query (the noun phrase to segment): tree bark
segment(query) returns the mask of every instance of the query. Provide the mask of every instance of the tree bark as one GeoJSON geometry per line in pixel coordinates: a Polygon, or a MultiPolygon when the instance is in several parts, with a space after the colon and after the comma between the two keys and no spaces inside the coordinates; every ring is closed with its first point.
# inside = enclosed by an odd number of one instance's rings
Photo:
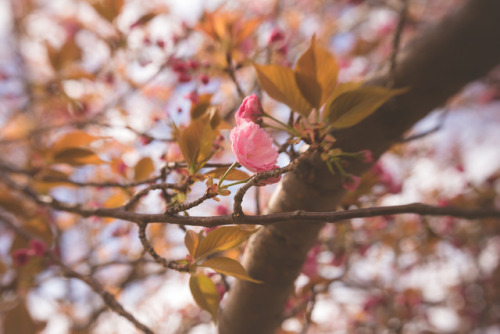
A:
{"type": "MultiPolygon", "coordinates": [[[[372,115],[354,127],[334,133],[338,144],[345,152],[354,152],[364,149],[370,149],[375,157],[379,157],[415,123],[456,93],[467,83],[484,75],[500,62],[500,0],[470,0],[462,8],[451,14],[439,24],[412,42],[396,68],[394,87],[409,87],[410,91],[389,101],[372,115]]],[[[266,283],[260,285],[239,280],[231,289],[222,306],[218,328],[220,334],[272,334],[279,328],[284,306],[304,262],[308,250],[312,247],[323,224],[278,223],[264,228],[251,239],[245,252],[243,263],[251,276],[266,283]]],[[[293,172],[286,175],[274,194],[266,212],[271,213],[290,211],[299,209],[311,211],[331,211],[336,209],[344,193],[339,179],[329,173],[324,164],[317,156],[312,156],[293,172]]],[[[390,79],[387,71],[370,80],[368,84],[385,86],[390,79]]],[[[359,175],[371,166],[365,164],[353,164],[349,172],[359,175]]]]}

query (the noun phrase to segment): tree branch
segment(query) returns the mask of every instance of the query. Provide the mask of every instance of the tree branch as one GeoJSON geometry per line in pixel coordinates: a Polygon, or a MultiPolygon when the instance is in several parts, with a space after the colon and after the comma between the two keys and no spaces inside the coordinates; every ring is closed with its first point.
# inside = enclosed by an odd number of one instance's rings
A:
{"type": "MultiPolygon", "coordinates": [[[[64,203],[46,195],[38,195],[30,188],[18,185],[11,180],[6,181],[0,173],[0,178],[10,187],[15,190],[20,191],[39,204],[61,211],[74,213],[86,217],[92,217],[115,218],[137,223],[140,227],[139,235],[145,249],[152,255],[149,249],[151,247],[145,236],[145,228],[148,223],[165,223],[186,226],[193,226],[214,227],[224,225],[259,225],[266,226],[281,223],[295,224],[326,223],[332,223],[348,219],[361,218],[400,214],[413,214],[439,216],[450,216],[468,219],[491,218],[500,218],[500,210],[490,209],[473,209],[450,207],[434,206],[421,203],[415,203],[403,205],[375,207],[341,211],[319,212],[311,212],[299,210],[259,215],[244,215],[236,217],[232,215],[220,216],[182,216],[171,213],[139,213],[127,211],[125,207],[111,208],[87,208],[79,204],[64,203]]],[[[190,207],[197,206],[193,204],[207,199],[205,194],[200,199],[185,204],[190,207]]]]}
{"type": "MultiPolygon", "coordinates": [[[[414,124],[457,92],[467,83],[484,75],[500,61],[500,2],[496,0],[470,0],[461,8],[447,17],[438,25],[413,41],[402,55],[395,69],[393,88],[410,87],[409,92],[394,98],[360,123],[350,128],[335,132],[336,145],[346,152],[357,152],[368,148],[377,159],[414,124]]],[[[218,323],[219,334],[273,334],[280,325],[282,312],[296,278],[300,272],[308,251],[314,244],[322,224],[290,222],[286,221],[262,229],[254,235],[244,251],[243,263],[250,276],[266,282],[260,285],[239,281],[235,283],[224,302],[218,323]]],[[[345,193],[337,176],[332,176],[320,158],[313,155],[284,177],[271,200],[267,212],[272,213],[292,211],[299,209],[310,211],[331,211],[337,207],[345,193]]],[[[367,83],[387,87],[391,74],[386,70],[367,83]]],[[[353,162],[349,167],[349,174],[359,175],[368,169],[370,165],[353,162]]]]}

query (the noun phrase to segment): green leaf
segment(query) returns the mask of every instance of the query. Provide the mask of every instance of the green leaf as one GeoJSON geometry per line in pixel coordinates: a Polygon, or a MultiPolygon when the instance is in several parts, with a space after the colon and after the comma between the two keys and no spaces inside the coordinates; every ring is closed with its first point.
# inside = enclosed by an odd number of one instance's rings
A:
{"type": "Polygon", "coordinates": [[[188,230],[186,233],[184,240],[185,245],[187,248],[191,256],[194,257],[197,247],[199,243],[200,239],[197,233],[192,230],[188,230]]]}
{"type": "Polygon", "coordinates": [[[391,98],[394,96],[399,95],[407,91],[408,88],[393,90],[377,86],[364,86],[357,89],[348,91],[339,95],[328,105],[325,111],[325,119],[336,128],[348,128],[360,122],[370,115],[391,98]]]}
{"type": "MultiPolygon", "coordinates": [[[[236,169],[232,169],[228,174],[225,179],[226,180],[236,181],[248,179],[250,176],[246,173],[240,170],[236,169]]],[[[219,167],[217,168],[209,171],[205,173],[205,175],[210,176],[215,179],[218,179],[222,177],[229,167],[219,167]]]]}
{"type": "Polygon", "coordinates": [[[302,94],[308,101],[313,106],[318,109],[325,103],[336,87],[339,68],[333,55],[326,49],[320,46],[316,45],[314,35],[313,37],[310,46],[301,56],[297,62],[294,72],[297,84],[302,94]]]}
{"type": "Polygon", "coordinates": [[[260,65],[254,64],[261,87],[265,90],[268,95],[274,99],[287,105],[294,111],[299,112],[302,116],[307,117],[311,112],[313,107],[311,105],[302,95],[295,80],[294,73],[290,68],[276,65],[260,65]]]}
{"type": "Polygon", "coordinates": [[[262,281],[256,280],[248,276],[248,274],[244,267],[237,261],[230,258],[224,257],[217,257],[206,260],[198,266],[207,267],[212,269],[219,273],[226,275],[232,276],[239,279],[248,281],[256,283],[263,283],[262,281]]]}
{"type": "Polygon", "coordinates": [[[249,231],[248,230],[244,230],[237,226],[223,226],[209,232],[205,238],[199,242],[195,255],[196,261],[215,253],[231,249],[246,241],[249,236],[257,231],[257,229],[249,231]]]}
{"type": "Polygon", "coordinates": [[[203,309],[210,313],[214,322],[217,322],[217,316],[219,305],[220,297],[217,289],[214,283],[206,275],[200,274],[195,274],[190,277],[189,286],[194,299],[198,306],[203,309]]]}
{"type": "Polygon", "coordinates": [[[144,180],[150,175],[154,172],[155,168],[152,159],[148,157],[145,157],[140,160],[137,163],[134,168],[134,181],[139,181],[144,180]]]}

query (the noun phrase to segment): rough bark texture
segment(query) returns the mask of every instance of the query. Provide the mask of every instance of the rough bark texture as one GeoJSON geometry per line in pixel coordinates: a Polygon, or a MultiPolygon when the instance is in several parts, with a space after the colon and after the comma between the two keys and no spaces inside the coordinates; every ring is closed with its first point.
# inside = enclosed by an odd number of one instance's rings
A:
{"type": "MultiPolygon", "coordinates": [[[[452,14],[423,36],[413,42],[398,64],[394,87],[411,87],[409,92],[392,100],[367,119],[354,127],[334,134],[343,150],[353,152],[368,148],[378,157],[385,151],[415,123],[460,90],[465,84],[484,75],[500,62],[500,0],[470,0],[463,8],[452,14]]],[[[322,224],[296,224],[284,222],[263,229],[253,237],[247,248],[244,258],[244,264],[251,276],[266,283],[261,285],[239,281],[231,289],[220,314],[219,334],[273,334],[280,325],[283,307],[293,287],[294,281],[300,272],[308,250],[314,243],[322,224]]],[[[332,176],[317,157],[312,157],[292,173],[288,173],[274,195],[268,209],[269,213],[288,211],[300,209],[312,211],[328,211],[335,210],[344,193],[338,179],[332,176]]],[[[385,85],[389,79],[387,72],[372,80],[370,84],[385,85]]],[[[370,166],[358,164],[353,166],[350,172],[360,174],[370,166]]]]}

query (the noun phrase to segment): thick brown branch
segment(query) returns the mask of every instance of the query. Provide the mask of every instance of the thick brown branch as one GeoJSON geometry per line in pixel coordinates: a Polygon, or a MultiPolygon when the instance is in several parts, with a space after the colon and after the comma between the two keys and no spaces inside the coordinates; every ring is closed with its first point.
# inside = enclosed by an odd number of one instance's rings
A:
{"type": "MultiPolygon", "coordinates": [[[[383,153],[419,120],[435,108],[440,106],[467,83],[484,75],[500,62],[500,4],[498,0],[469,0],[461,10],[451,14],[437,26],[416,39],[398,61],[395,68],[393,88],[410,87],[409,92],[393,99],[370,116],[354,127],[336,132],[337,145],[345,152],[356,152],[368,148],[377,158],[383,153]]],[[[280,325],[283,308],[293,287],[294,282],[301,269],[309,248],[315,243],[321,224],[303,224],[284,221],[262,229],[253,236],[245,251],[243,262],[250,276],[267,283],[258,285],[239,281],[235,283],[225,300],[219,319],[219,334],[225,334],[273,334],[280,325]]],[[[273,213],[291,211],[299,209],[310,211],[331,211],[337,207],[344,193],[338,177],[331,176],[321,159],[314,156],[301,164],[294,172],[286,174],[271,201],[267,211],[273,213]]],[[[387,70],[368,83],[374,85],[387,86],[391,78],[387,70]]],[[[367,164],[353,163],[347,172],[359,175],[369,168],[367,164]]]]}

